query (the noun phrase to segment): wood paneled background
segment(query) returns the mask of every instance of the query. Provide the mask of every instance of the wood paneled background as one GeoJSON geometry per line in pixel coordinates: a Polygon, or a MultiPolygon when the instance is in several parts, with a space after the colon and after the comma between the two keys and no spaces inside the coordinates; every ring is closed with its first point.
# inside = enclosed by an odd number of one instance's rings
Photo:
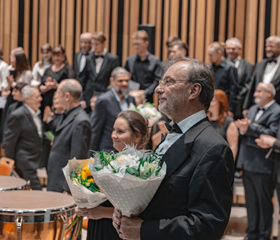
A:
{"type": "Polygon", "coordinates": [[[164,61],[167,57],[167,50],[165,43],[169,35],[178,36],[189,45],[189,56],[208,62],[206,49],[209,43],[213,41],[224,41],[228,38],[235,36],[239,38],[243,45],[243,57],[253,63],[264,58],[264,44],[265,38],[271,35],[280,35],[280,8],[280,0],[0,0],[0,43],[3,47],[4,53],[4,60],[9,63],[9,54],[12,49],[18,46],[23,46],[32,65],[40,58],[40,46],[48,41],[53,46],[60,44],[66,48],[68,60],[72,65],[74,53],[79,50],[79,36],[81,32],[103,31],[107,37],[107,49],[120,57],[123,64],[127,56],[134,54],[131,42],[131,34],[137,30],[138,24],[155,24],[155,55],[164,61]]]}

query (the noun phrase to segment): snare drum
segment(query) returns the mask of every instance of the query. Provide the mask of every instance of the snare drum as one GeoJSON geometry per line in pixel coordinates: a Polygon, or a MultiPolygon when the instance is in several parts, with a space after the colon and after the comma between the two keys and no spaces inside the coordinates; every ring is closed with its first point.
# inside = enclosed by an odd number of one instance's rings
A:
{"type": "Polygon", "coordinates": [[[68,239],[70,236],[64,236],[64,229],[71,223],[73,214],[74,214],[75,203],[72,197],[61,193],[37,191],[6,191],[4,192],[0,192],[0,239],[27,240],[34,239],[49,240],[47,239],[56,240],[68,239]]]}
{"type": "Polygon", "coordinates": [[[0,192],[4,191],[17,190],[23,190],[27,187],[27,183],[26,180],[19,178],[12,177],[8,176],[0,176],[0,192]]]}

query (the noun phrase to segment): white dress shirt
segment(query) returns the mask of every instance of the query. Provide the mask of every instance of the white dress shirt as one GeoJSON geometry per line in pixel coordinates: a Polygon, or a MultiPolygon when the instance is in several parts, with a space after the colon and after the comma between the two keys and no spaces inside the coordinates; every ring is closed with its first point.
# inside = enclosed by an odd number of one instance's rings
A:
{"type": "Polygon", "coordinates": [[[274,63],[274,62],[267,63],[265,69],[263,78],[263,82],[266,83],[270,83],[272,80],[280,64],[280,56],[275,59],[278,62],[274,63]]]}
{"type": "Polygon", "coordinates": [[[41,120],[39,116],[41,112],[39,108],[36,112],[26,104],[23,104],[26,106],[30,113],[32,117],[34,122],[37,129],[38,134],[42,139],[43,135],[42,128],[42,124],[41,120]]]}
{"type": "MultiPolygon", "coordinates": [[[[204,110],[202,110],[194,114],[179,122],[178,125],[180,128],[182,132],[183,133],[175,133],[175,132],[167,134],[165,139],[159,146],[156,151],[156,153],[163,154],[180,138],[183,134],[187,132],[190,128],[203,119],[206,118],[206,115],[204,110]]],[[[173,121],[169,124],[172,126],[173,125],[173,121]]]]}
{"type": "MultiPolygon", "coordinates": [[[[99,72],[104,61],[104,57],[97,57],[99,58],[95,58],[96,69],[96,73],[100,73],[99,72]]],[[[107,51],[105,49],[101,55],[105,56],[103,55],[105,55],[107,51]]]]}

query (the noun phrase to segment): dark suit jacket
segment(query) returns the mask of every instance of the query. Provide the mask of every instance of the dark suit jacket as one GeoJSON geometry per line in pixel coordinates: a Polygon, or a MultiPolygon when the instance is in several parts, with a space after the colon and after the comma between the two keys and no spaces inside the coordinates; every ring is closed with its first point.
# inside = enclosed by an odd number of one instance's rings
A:
{"type": "Polygon", "coordinates": [[[82,99],[86,101],[88,107],[90,103],[90,99],[95,93],[103,93],[107,91],[107,88],[110,82],[110,77],[113,70],[120,65],[118,56],[116,56],[108,52],[104,55],[104,60],[102,65],[98,74],[96,72],[95,59],[95,55],[93,51],[88,57],[87,62],[87,79],[83,92],[82,99]]]}
{"type": "MultiPolygon", "coordinates": [[[[86,63],[82,72],[80,72],[80,64],[81,58],[83,54],[83,53],[81,50],[74,55],[73,68],[75,72],[76,78],[80,83],[81,84],[83,89],[85,88],[85,86],[87,78],[87,72],[86,63]]],[[[92,52],[91,50],[87,56],[92,52]]]]}
{"type": "Polygon", "coordinates": [[[247,93],[248,87],[249,85],[250,87],[250,83],[254,68],[254,66],[249,62],[244,59],[241,58],[240,61],[239,65],[237,69],[238,81],[240,88],[240,90],[237,96],[237,103],[235,115],[237,117],[242,118],[242,113],[244,101],[247,93]]]}
{"type": "MultiPolygon", "coordinates": [[[[92,135],[91,145],[90,149],[92,150],[99,151],[104,150],[108,152],[115,151],[111,137],[112,132],[113,130],[113,126],[117,116],[121,111],[121,109],[111,89],[98,98],[96,105],[91,117],[92,135]]],[[[128,104],[132,103],[135,104],[135,99],[129,95],[127,99],[128,104]]]]}
{"type": "Polygon", "coordinates": [[[36,126],[30,113],[26,106],[23,105],[12,112],[10,114],[7,122],[7,126],[4,133],[4,137],[3,146],[5,149],[5,156],[9,158],[14,159],[16,164],[17,168],[22,169],[38,169],[41,161],[42,147],[42,139],[38,134],[36,126]]]}
{"type": "Polygon", "coordinates": [[[247,118],[252,120],[246,133],[242,138],[239,153],[237,165],[238,167],[250,172],[258,173],[271,174],[273,173],[274,163],[264,158],[267,152],[266,150],[261,148],[256,145],[255,140],[257,138],[262,134],[268,134],[266,135],[276,136],[279,124],[280,118],[280,107],[277,103],[273,103],[268,109],[267,108],[261,116],[257,121],[254,120],[256,115],[258,111],[258,105],[252,106],[249,110],[247,118]]]}
{"type": "MultiPolygon", "coordinates": [[[[256,64],[255,70],[252,77],[250,85],[248,85],[248,91],[245,98],[243,106],[243,109],[249,109],[254,103],[254,98],[253,96],[258,83],[263,81],[263,77],[266,65],[268,61],[268,59],[264,59],[256,64]]],[[[274,86],[276,90],[276,94],[275,99],[278,104],[280,104],[280,68],[279,66],[271,82],[274,86]]]]}
{"type": "Polygon", "coordinates": [[[148,54],[147,60],[149,61],[149,65],[144,75],[139,79],[137,78],[136,73],[134,67],[135,67],[135,63],[139,57],[138,56],[137,54],[132,56],[128,57],[125,64],[125,68],[130,72],[132,76],[132,80],[137,82],[140,83],[140,89],[146,90],[145,91],[145,95],[148,97],[153,95],[155,89],[162,77],[162,73],[161,62],[157,57],[150,53],[148,54]]]}
{"type": "Polygon", "coordinates": [[[233,167],[233,158],[232,153],[228,145],[225,141],[210,124],[207,120],[202,120],[179,138],[167,151],[164,155],[162,161],[167,163],[167,173],[155,195],[145,210],[140,216],[144,221],[141,227],[141,239],[150,240],[179,240],[183,239],[194,240],[216,240],[222,237],[230,215],[232,199],[233,167]]]}
{"type": "Polygon", "coordinates": [[[63,173],[62,168],[66,166],[69,160],[75,157],[78,159],[86,159],[88,153],[90,141],[91,134],[90,125],[90,121],[88,116],[84,110],[79,106],[71,111],[63,121],[63,117],[56,128],[54,134],[55,136],[52,148],[49,156],[48,167],[48,181],[47,190],[50,191],[63,192],[64,190],[69,191],[69,189],[63,173]]]}

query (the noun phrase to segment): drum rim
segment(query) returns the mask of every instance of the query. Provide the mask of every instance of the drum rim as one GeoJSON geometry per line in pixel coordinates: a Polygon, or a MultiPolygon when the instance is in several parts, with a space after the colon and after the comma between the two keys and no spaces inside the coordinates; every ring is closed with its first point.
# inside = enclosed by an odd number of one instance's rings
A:
{"type": "Polygon", "coordinates": [[[38,210],[30,209],[23,210],[7,209],[0,209],[0,215],[30,215],[34,216],[34,214],[40,215],[44,215],[55,214],[60,213],[64,211],[68,211],[75,208],[76,207],[76,203],[73,204],[69,206],[57,208],[49,209],[36,209],[38,210]]]}
{"type": "Polygon", "coordinates": [[[27,186],[27,184],[21,186],[10,188],[0,188],[0,192],[5,191],[20,190],[22,190],[26,188],[27,186]]]}

